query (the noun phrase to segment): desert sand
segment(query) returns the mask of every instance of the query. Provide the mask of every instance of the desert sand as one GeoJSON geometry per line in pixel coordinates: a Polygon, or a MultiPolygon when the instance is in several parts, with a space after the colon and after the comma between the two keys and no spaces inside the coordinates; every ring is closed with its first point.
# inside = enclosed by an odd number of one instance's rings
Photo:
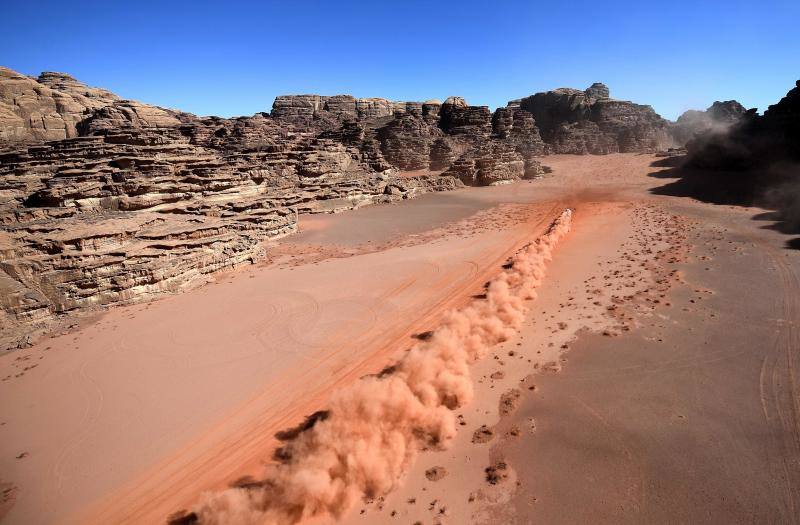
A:
{"type": "Polygon", "coordinates": [[[538,236],[566,207],[574,210],[572,232],[562,239],[520,331],[472,366],[475,400],[458,410],[458,434],[447,451],[423,451],[395,491],[357,506],[345,522],[468,523],[706,521],[711,514],[735,523],[766,516],[779,523],[798,520],[798,419],[793,371],[797,346],[797,252],[782,250],[783,236],[750,219],[758,210],[715,206],[649,192],[669,180],[652,176],[653,155],[548,156],[555,173],[542,180],[424,195],[411,201],[301,219],[299,233],[268,245],[268,262],[217,276],[216,282],[184,294],[138,306],[117,308],[26,349],[0,356],[0,469],[4,490],[4,523],[163,523],[173,512],[194,507],[203,491],[218,491],[243,478],[258,479],[280,441],[274,436],[326,407],[332,393],[394,362],[421,334],[437,328],[447,310],[468,305],[513,253],[538,236]]]}

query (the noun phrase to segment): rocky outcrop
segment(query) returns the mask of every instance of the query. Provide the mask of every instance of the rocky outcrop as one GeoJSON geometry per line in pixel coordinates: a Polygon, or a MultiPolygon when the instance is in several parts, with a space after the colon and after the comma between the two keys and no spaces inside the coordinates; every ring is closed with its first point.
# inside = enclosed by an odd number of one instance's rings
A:
{"type": "Polygon", "coordinates": [[[509,107],[519,107],[532,115],[543,139],[555,153],[589,154],[603,154],[619,152],[651,152],[665,149],[673,144],[669,130],[669,123],[654,112],[651,107],[630,102],[611,99],[609,89],[601,83],[595,83],[584,91],[567,88],[562,88],[533,95],[510,103],[509,107]]]}
{"type": "Polygon", "coordinates": [[[591,113],[590,108],[590,100],[585,91],[567,88],[561,88],[549,91],[537,93],[533,95],[511,103],[530,113],[534,119],[544,140],[549,143],[553,143],[556,134],[562,126],[577,122],[588,121],[591,113]]]}
{"type": "Polygon", "coordinates": [[[488,138],[492,131],[492,117],[488,107],[484,106],[469,106],[463,98],[457,97],[449,97],[442,105],[440,113],[440,127],[447,135],[468,137],[472,141],[478,141],[488,138]]]}
{"type": "Polygon", "coordinates": [[[603,83],[595,82],[590,87],[585,90],[585,94],[590,103],[597,100],[602,99],[610,99],[610,89],[603,83]]]}
{"type": "Polygon", "coordinates": [[[434,171],[444,170],[450,167],[456,159],[456,154],[455,149],[451,143],[447,139],[440,137],[432,143],[429,156],[430,160],[429,168],[434,171]]]}
{"type": "Polygon", "coordinates": [[[120,99],[106,91],[90,89],[65,74],[44,74],[37,80],[5,70],[0,81],[0,282],[0,347],[26,344],[28,336],[46,330],[66,314],[96,306],[129,303],[188,288],[205,281],[209,273],[255,260],[264,255],[263,241],[295,230],[298,213],[338,212],[371,203],[396,201],[430,191],[453,189],[462,184],[453,176],[397,177],[397,167],[404,165],[398,148],[394,166],[382,155],[396,139],[406,147],[412,142],[416,122],[422,122],[422,135],[439,136],[437,103],[395,103],[379,99],[355,99],[351,97],[293,97],[276,101],[280,119],[263,113],[235,119],[205,118],[120,99]],[[398,130],[396,134],[386,133],[386,145],[379,142],[382,127],[398,130]]]}
{"type": "Polygon", "coordinates": [[[544,166],[536,159],[532,157],[526,157],[518,152],[513,145],[501,142],[491,141],[473,150],[467,151],[454,161],[450,168],[443,174],[457,177],[463,184],[475,186],[485,186],[503,184],[522,179],[536,179],[551,171],[549,167],[544,166]]]}
{"type": "Polygon", "coordinates": [[[0,142],[24,142],[72,138],[93,130],[85,128],[84,121],[100,118],[104,123],[96,123],[93,127],[104,126],[109,129],[125,126],[147,126],[170,127],[179,125],[182,117],[190,119],[190,115],[132,101],[123,100],[107,90],[89,87],[64,73],[44,72],[36,79],[23,75],[6,68],[0,67],[0,142]]]}
{"type": "MultiPolygon", "coordinates": [[[[720,129],[712,128],[696,137],[687,144],[689,155],[689,164],[695,167],[730,170],[749,170],[780,162],[800,162],[800,80],[779,102],[769,107],[760,117],[754,109],[749,110],[731,125],[720,129]]],[[[730,113],[722,110],[723,118],[730,113]]]]}
{"type": "Polygon", "coordinates": [[[388,117],[405,111],[405,103],[399,103],[380,98],[356,98],[349,95],[323,96],[317,95],[288,95],[277,97],[273,104],[271,117],[283,124],[306,130],[311,129],[334,129],[346,121],[370,121],[388,117]]]}
{"type": "Polygon", "coordinates": [[[66,74],[43,73],[40,78],[42,82],[0,66],[0,140],[7,141],[46,140],[56,140],[77,136],[76,124],[82,120],[87,112],[114,102],[116,98],[112,93],[102,90],[74,89],[77,82],[66,74]],[[72,91],[62,91],[57,87],[68,87],[72,91]]]}
{"type": "Polygon", "coordinates": [[[726,131],[729,127],[737,122],[746,114],[747,110],[735,100],[721,102],[716,100],[706,111],[689,110],[683,113],[677,120],[672,129],[673,136],[677,145],[682,146],[697,135],[712,131],[726,131]]]}
{"type": "MultiPolygon", "coordinates": [[[[466,183],[478,185],[495,183],[501,180],[515,180],[524,176],[524,164],[537,155],[542,155],[548,151],[547,145],[542,141],[532,115],[518,107],[511,109],[503,108],[494,114],[485,106],[471,106],[462,97],[450,97],[443,103],[433,99],[423,102],[390,102],[384,99],[357,99],[345,96],[327,97],[312,95],[283,96],[276,99],[271,116],[278,123],[289,125],[298,130],[321,129],[329,136],[340,136],[338,131],[348,127],[356,127],[364,133],[352,135],[352,143],[362,143],[362,151],[368,146],[377,160],[376,149],[388,165],[407,171],[444,171],[459,163],[451,173],[466,183]],[[486,175],[474,176],[463,174],[469,171],[464,166],[471,163],[486,164],[485,151],[511,152],[523,166],[522,170],[487,167],[477,170],[486,175]]],[[[500,159],[498,166],[505,166],[508,159],[500,159]]]]}
{"type": "Polygon", "coordinates": [[[497,138],[515,145],[516,149],[526,157],[547,154],[550,150],[549,146],[542,140],[533,116],[530,112],[521,109],[517,106],[510,106],[503,108],[498,108],[493,115],[492,124],[494,134],[497,138]]]}
{"type": "MultiPolygon", "coordinates": [[[[35,79],[2,68],[0,78],[0,318],[4,326],[2,346],[19,344],[19,336],[46,329],[64,314],[101,305],[129,303],[194,286],[215,271],[258,259],[263,253],[263,240],[294,231],[299,213],[336,212],[375,202],[387,202],[466,185],[491,185],[540,176],[547,171],[536,158],[552,149],[541,137],[534,115],[518,104],[492,112],[486,106],[472,106],[459,97],[421,102],[396,102],[378,98],[307,95],[277,97],[272,112],[237,118],[203,117],[122,99],[107,91],[86,86],[68,75],[47,72],[35,79]]],[[[603,99],[603,90],[596,85],[587,100],[603,99]]]]}
{"type": "Polygon", "coordinates": [[[376,132],[385,159],[391,164],[402,170],[413,170],[428,169],[430,165],[432,144],[444,134],[438,125],[439,119],[439,104],[429,103],[416,105],[408,103],[404,110],[394,115],[394,118],[376,132]]]}
{"type": "Polygon", "coordinates": [[[458,182],[452,177],[395,177],[392,170],[377,172],[369,166],[369,158],[356,147],[329,138],[285,136],[262,116],[254,122],[209,121],[184,128],[132,128],[104,134],[7,149],[0,153],[0,288],[4,347],[19,344],[19,337],[46,329],[62,314],[99,305],[129,303],[188,288],[202,282],[209,273],[257,259],[263,255],[262,241],[294,231],[298,213],[334,212],[377,202],[388,202],[425,192],[456,188],[458,182]]]}

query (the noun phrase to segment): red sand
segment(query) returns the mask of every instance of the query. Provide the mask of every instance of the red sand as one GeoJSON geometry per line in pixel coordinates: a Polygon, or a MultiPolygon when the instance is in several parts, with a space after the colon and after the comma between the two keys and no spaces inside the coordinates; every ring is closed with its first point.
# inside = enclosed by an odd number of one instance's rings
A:
{"type": "MultiPolygon", "coordinates": [[[[297,424],[308,414],[326,407],[331,392],[381,368],[413,343],[412,335],[435,328],[445,310],[465,304],[500,267],[508,255],[537,235],[560,208],[576,207],[574,233],[563,243],[519,338],[496,348],[495,355],[473,366],[477,399],[458,414],[465,423],[449,451],[422,454],[401,488],[348,519],[373,523],[393,521],[392,510],[405,521],[442,519],[457,523],[484,522],[501,510],[512,520],[537,519],[526,488],[536,479],[556,479],[557,464],[528,470],[506,443],[518,443],[524,455],[542,427],[526,403],[538,370],[559,370],[571,356],[560,353],[583,327],[614,333],[635,332],[642,321],[608,314],[607,306],[615,304],[604,276],[611,275],[609,288],[632,294],[654,286],[657,261],[622,255],[628,242],[641,236],[654,251],[667,247],[671,214],[691,215],[704,206],[673,198],[652,196],[646,191],[666,181],[649,177],[652,155],[612,155],[604,157],[550,157],[544,162],[556,168],[553,176],[541,181],[428,195],[396,205],[371,207],[339,215],[308,218],[304,232],[268,248],[274,262],[219,276],[217,284],[146,305],[112,310],[96,322],[0,358],[0,377],[13,376],[0,384],[0,473],[18,489],[5,518],[10,523],[161,523],[174,511],[191,507],[204,490],[222,488],[245,475],[259,477],[277,443],[273,434],[297,424]],[[513,387],[522,389],[521,406],[500,421],[498,404],[501,395],[513,387]],[[484,468],[509,457],[508,465],[496,485],[486,485],[484,468]],[[478,446],[470,442],[473,431],[483,424],[497,427],[494,440],[478,446]],[[424,473],[435,466],[443,467],[448,476],[433,482],[424,473]],[[30,362],[38,365],[14,378],[30,362]],[[505,369],[502,380],[489,377],[505,369]]],[[[679,328],[703,327],[704,319],[689,317],[679,328]]],[[[747,324],[746,306],[727,321],[747,324]]],[[[722,220],[744,217],[746,212],[724,209],[722,220]]],[[[625,344],[625,337],[598,336],[625,344]]],[[[753,231],[757,226],[744,220],[742,227],[753,231]]],[[[771,294],[764,287],[747,293],[771,294]]],[[[748,272],[767,272],[754,264],[748,272]]]]}

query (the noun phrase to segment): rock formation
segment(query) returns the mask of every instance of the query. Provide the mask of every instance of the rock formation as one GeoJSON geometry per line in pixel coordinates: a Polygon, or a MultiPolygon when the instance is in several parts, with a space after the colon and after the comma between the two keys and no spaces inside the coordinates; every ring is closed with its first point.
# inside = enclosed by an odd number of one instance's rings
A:
{"type": "Polygon", "coordinates": [[[722,102],[717,101],[704,111],[688,110],[679,117],[673,127],[672,132],[677,145],[684,145],[696,135],[712,131],[725,131],[729,127],[737,122],[746,114],[747,110],[736,100],[722,102]]]}
{"type": "MultiPolygon", "coordinates": [[[[779,222],[769,226],[785,233],[800,233],[800,81],[777,103],[771,106],[760,116],[755,109],[748,110],[733,123],[725,126],[712,126],[698,133],[687,144],[688,155],[677,166],[673,174],[681,179],[657,190],[663,194],[690,196],[710,202],[751,206],[755,205],[777,211],[771,216],[779,222]]],[[[743,109],[737,103],[722,103],[716,105],[713,118],[727,120],[734,118],[743,109]]],[[[794,239],[787,244],[795,248],[800,247],[800,240],[794,239]]]]}
{"type": "Polygon", "coordinates": [[[63,314],[99,305],[128,303],[188,288],[204,281],[210,272],[258,259],[263,253],[262,241],[295,230],[298,213],[333,212],[375,202],[388,202],[422,193],[458,187],[461,182],[450,176],[396,177],[397,169],[383,157],[374,124],[406,114],[406,106],[375,99],[357,100],[347,96],[275,103],[286,108],[281,119],[262,114],[237,119],[205,118],[120,99],[109,92],[88,87],[64,74],[46,73],[37,80],[3,69],[0,84],[0,223],[0,316],[2,348],[26,343],[28,336],[48,329],[63,314]]]}
{"type": "Polygon", "coordinates": [[[458,182],[452,177],[396,177],[391,170],[377,172],[368,165],[368,157],[356,148],[331,139],[285,137],[265,119],[261,126],[240,122],[208,123],[182,128],[135,128],[0,151],[0,223],[0,287],[4,337],[47,328],[57,315],[90,306],[131,302],[187,288],[204,281],[204,274],[257,259],[262,253],[261,241],[296,230],[297,213],[330,212],[411,197],[418,193],[456,187],[458,182]]]}
{"type": "Polygon", "coordinates": [[[590,154],[604,154],[618,152],[652,152],[664,149],[672,145],[668,122],[655,113],[651,107],[630,102],[611,99],[609,89],[601,83],[596,83],[583,91],[567,88],[562,88],[537,94],[509,103],[509,107],[519,107],[532,115],[543,139],[555,153],[590,154]]]}
{"type": "Polygon", "coordinates": [[[20,142],[24,141],[57,140],[75,137],[83,133],[77,128],[88,118],[93,117],[98,110],[105,113],[105,119],[114,119],[113,127],[127,123],[137,126],[149,126],[166,127],[179,125],[181,116],[186,114],[132,101],[122,100],[107,90],[88,87],[65,73],[44,72],[36,79],[22,75],[4,67],[0,67],[0,141],[20,142]]]}
{"type": "MultiPolygon", "coordinates": [[[[800,80],[778,103],[769,106],[762,116],[758,115],[755,109],[748,110],[731,125],[721,129],[713,128],[701,134],[687,144],[689,152],[689,163],[695,167],[732,170],[747,170],[772,164],[780,161],[795,162],[800,160],[800,80]]],[[[729,118],[728,106],[722,106],[717,113],[729,118]]]]}
{"type": "Polygon", "coordinates": [[[211,272],[258,258],[262,251],[262,240],[294,231],[298,213],[333,212],[371,203],[408,198],[423,192],[455,188],[463,184],[487,185],[540,176],[548,171],[536,158],[549,152],[602,153],[617,151],[650,151],[658,145],[666,123],[647,106],[612,100],[605,85],[595,84],[585,91],[561,89],[514,101],[492,113],[487,106],[471,106],[460,96],[422,102],[401,102],[348,96],[293,95],[276,97],[271,113],[235,118],[203,117],[123,99],[106,90],[88,87],[65,73],[44,73],[35,79],[0,67],[0,309],[4,346],[19,344],[18,335],[46,329],[62,314],[96,305],[126,303],[193,286],[211,272]],[[414,172],[398,177],[398,170],[414,172]]]}
{"type": "Polygon", "coordinates": [[[373,156],[400,170],[446,172],[466,184],[479,185],[494,184],[542,175],[543,169],[535,158],[548,152],[550,148],[542,139],[532,115],[518,106],[498,109],[494,114],[485,106],[471,106],[462,97],[449,97],[442,103],[436,100],[422,102],[390,102],[384,99],[358,99],[347,96],[325,97],[313,95],[277,97],[271,116],[275,121],[298,130],[334,130],[349,126],[363,130],[363,134],[356,137],[354,143],[362,143],[361,149],[373,151],[373,156]]]}

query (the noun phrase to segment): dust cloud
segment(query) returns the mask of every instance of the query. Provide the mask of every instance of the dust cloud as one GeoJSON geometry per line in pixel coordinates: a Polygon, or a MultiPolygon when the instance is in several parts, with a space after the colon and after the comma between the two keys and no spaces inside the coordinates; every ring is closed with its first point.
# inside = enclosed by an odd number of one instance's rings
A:
{"type": "Polygon", "coordinates": [[[470,402],[474,393],[468,365],[487,354],[491,346],[507,339],[519,329],[526,311],[525,301],[534,298],[555,245],[571,228],[572,210],[566,208],[541,237],[527,245],[513,256],[503,271],[488,284],[485,299],[477,299],[463,309],[449,312],[441,325],[427,339],[416,344],[386,373],[366,377],[334,394],[326,417],[318,420],[281,450],[281,461],[269,467],[264,480],[243,486],[205,495],[192,513],[173,523],[231,524],[294,524],[306,518],[327,514],[340,518],[365,497],[375,497],[389,492],[399,484],[420,449],[446,447],[456,434],[455,408],[470,402]]]}

